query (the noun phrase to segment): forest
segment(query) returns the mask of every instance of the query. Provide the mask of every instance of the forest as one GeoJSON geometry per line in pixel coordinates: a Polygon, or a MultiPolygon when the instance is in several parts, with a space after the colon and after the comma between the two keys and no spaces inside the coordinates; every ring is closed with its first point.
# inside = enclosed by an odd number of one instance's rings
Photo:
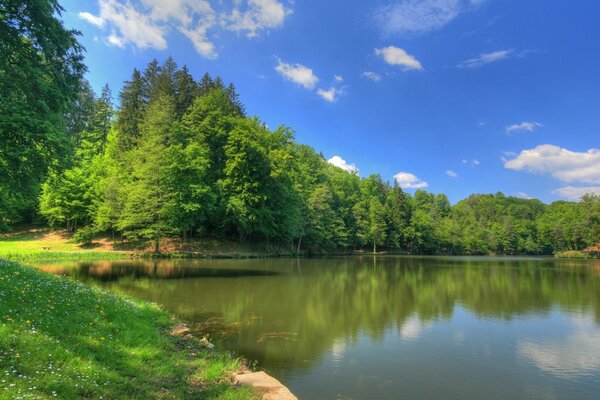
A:
{"type": "Polygon", "coordinates": [[[329,164],[317,150],[295,141],[293,129],[284,125],[271,130],[259,117],[248,115],[234,85],[200,71],[192,71],[169,58],[162,64],[153,59],[143,70],[134,69],[115,99],[107,85],[98,96],[85,79],[84,50],[77,40],[78,32],[65,29],[55,15],[62,11],[55,1],[4,2],[0,22],[0,231],[35,223],[68,230],[81,243],[100,233],[135,241],[149,241],[158,254],[161,237],[180,237],[182,241],[212,237],[264,244],[270,248],[285,248],[299,254],[319,254],[360,250],[401,250],[411,254],[549,254],[566,250],[580,250],[600,242],[600,196],[584,195],[580,202],[556,201],[547,205],[540,201],[495,194],[475,194],[452,205],[446,195],[417,190],[413,195],[376,174],[364,178],[329,164]]]}

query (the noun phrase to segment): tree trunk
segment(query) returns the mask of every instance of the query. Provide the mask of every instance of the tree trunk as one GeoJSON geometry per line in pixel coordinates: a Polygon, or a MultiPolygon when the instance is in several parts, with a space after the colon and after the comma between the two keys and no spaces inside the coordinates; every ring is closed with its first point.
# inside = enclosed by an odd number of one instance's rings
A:
{"type": "Polygon", "coordinates": [[[374,239],[373,246],[373,252],[375,255],[376,251],[376,242],[374,239]]]}
{"type": "Polygon", "coordinates": [[[158,255],[159,253],[159,237],[157,236],[155,237],[154,250],[154,255],[158,255]]]}
{"type": "Polygon", "coordinates": [[[302,236],[299,237],[299,238],[296,254],[299,255],[302,239],[302,236]]]}

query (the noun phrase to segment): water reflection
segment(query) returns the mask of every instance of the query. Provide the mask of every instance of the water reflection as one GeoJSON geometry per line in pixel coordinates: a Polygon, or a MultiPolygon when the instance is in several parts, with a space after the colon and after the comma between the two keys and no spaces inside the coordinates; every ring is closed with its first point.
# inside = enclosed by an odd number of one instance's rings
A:
{"type": "Polygon", "coordinates": [[[541,376],[568,377],[593,376],[591,380],[579,385],[575,394],[600,389],[600,268],[598,263],[534,258],[393,257],[389,256],[294,260],[181,260],[153,262],[127,261],[45,266],[41,268],[91,281],[161,305],[197,323],[193,327],[197,334],[209,334],[259,364],[286,382],[304,398],[334,398],[339,395],[369,399],[394,397],[400,384],[409,389],[408,397],[437,398],[428,386],[450,385],[455,390],[445,389],[446,398],[484,397],[489,398],[523,397],[524,392],[540,394],[543,387],[550,385],[549,396],[560,398],[564,386],[553,387],[541,376]],[[519,392],[489,391],[495,380],[519,392]],[[456,384],[478,377],[469,387],[480,387],[481,391],[470,392],[456,384]],[[432,383],[422,379],[432,370],[438,374],[432,383]],[[339,390],[342,384],[349,390],[339,390]]]}
{"type": "Polygon", "coordinates": [[[579,317],[571,317],[573,331],[563,337],[540,341],[526,340],[519,344],[518,351],[521,356],[535,364],[539,369],[559,377],[568,378],[585,375],[597,374],[600,369],[600,332],[595,321],[589,318],[579,317]]]}

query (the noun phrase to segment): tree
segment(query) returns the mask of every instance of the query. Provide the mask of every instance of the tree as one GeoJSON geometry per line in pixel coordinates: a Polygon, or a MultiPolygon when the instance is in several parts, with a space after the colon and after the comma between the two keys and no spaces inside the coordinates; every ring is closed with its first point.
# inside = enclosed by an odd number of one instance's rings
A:
{"type": "Polygon", "coordinates": [[[385,210],[380,200],[376,197],[372,197],[369,207],[369,214],[370,220],[369,231],[370,235],[373,245],[373,253],[377,253],[377,243],[381,243],[385,238],[387,226],[385,222],[385,210]]]}
{"type": "Polygon", "coordinates": [[[141,74],[138,69],[134,69],[131,79],[125,83],[119,95],[120,99],[120,107],[117,113],[117,126],[119,133],[119,142],[118,144],[120,152],[124,152],[133,148],[140,136],[140,126],[144,117],[146,106],[146,101],[144,95],[144,82],[141,74]]]}
{"type": "Polygon", "coordinates": [[[5,0],[0,5],[0,98],[0,196],[0,226],[33,216],[37,207],[37,199],[41,185],[53,165],[59,166],[67,161],[70,149],[66,128],[67,116],[79,94],[84,67],[81,47],[77,41],[78,32],[65,29],[59,18],[63,10],[55,0],[5,0]]]}
{"type": "Polygon", "coordinates": [[[73,102],[71,110],[67,113],[67,134],[72,143],[76,146],[79,146],[81,138],[80,137],[81,133],[89,130],[93,122],[92,120],[94,116],[96,99],[94,92],[87,80],[83,80],[82,83],[81,88],[74,102],[73,102]]]}
{"type": "Polygon", "coordinates": [[[224,177],[219,182],[225,197],[226,220],[229,226],[236,229],[240,240],[244,240],[253,233],[267,233],[269,227],[273,222],[266,206],[266,200],[265,185],[269,179],[270,169],[265,129],[256,119],[240,119],[228,136],[227,143],[224,147],[225,158],[224,177]]]}
{"type": "Polygon", "coordinates": [[[175,232],[176,226],[173,220],[176,202],[169,177],[168,166],[178,154],[173,152],[172,143],[179,125],[174,121],[175,107],[173,100],[166,96],[159,96],[149,105],[145,120],[141,126],[140,146],[131,152],[130,159],[132,166],[131,180],[126,183],[126,197],[124,207],[118,225],[128,237],[150,239],[154,242],[154,251],[156,255],[160,252],[159,244],[162,237],[175,232]]]}
{"type": "Polygon", "coordinates": [[[192,104],[198,93],[198,86],[190,73],[188,68],[184,65],[182,69],[175,72],[174,78],[176,105],[176,111],[178,118],[181,118],[192,104]]]}

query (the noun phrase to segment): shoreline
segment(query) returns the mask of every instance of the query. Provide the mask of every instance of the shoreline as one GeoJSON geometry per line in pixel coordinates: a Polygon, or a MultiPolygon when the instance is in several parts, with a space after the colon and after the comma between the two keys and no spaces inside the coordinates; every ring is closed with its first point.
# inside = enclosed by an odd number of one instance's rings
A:
{"type": "Polygon", "coordinates": [[[234,400],[258,399],[257,389],[238,385],[233,379],[234,375],[245,368],[243,359],[223,349],[212,348],[196,337],[179,337],[168,334],[179,320],[155,304],[137,300],[64,277],[53,275],[22,264],[0,258],[0,349],[0,368],[5,372],[2,395],[13,398],[27,397],[58,398],[102,397],[111,398],[152,398],[159,394],[161,398],[192,399],[201,395],[208,399],[228,398],[234,400]]]}

